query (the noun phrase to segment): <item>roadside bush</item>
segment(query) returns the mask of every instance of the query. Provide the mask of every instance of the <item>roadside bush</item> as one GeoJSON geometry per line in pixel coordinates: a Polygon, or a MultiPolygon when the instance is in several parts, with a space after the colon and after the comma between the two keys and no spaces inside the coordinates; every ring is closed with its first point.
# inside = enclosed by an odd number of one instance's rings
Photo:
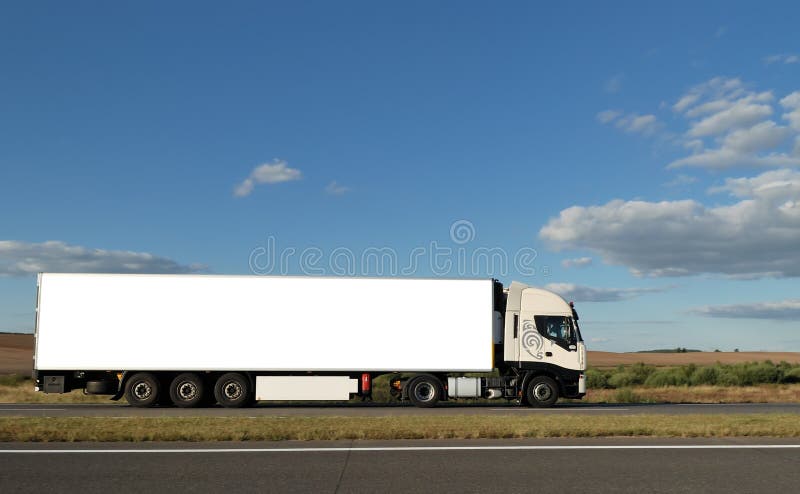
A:
{"type": "Polygon", "coordinates": [[[742,382],[741,379],[737,373],[733,372],[733,370],[729,368],[723,368],[718,372],[717,379],[715,385],[726,386],[741,386],[742,382]]]}
{"type": "Polygon", "coordinates": [[[690,378],[690,385],[715,385],[717,382],[719,374],[719,369],[715,366],[709,366],[707,367],[701,367],[697,368],[690,378]]]}
{"type": "Polygon", "coordinates": [[[781,381],[785,383],[800,383],[800,367],[795,367],[785,371],[782,376],[781,381]]]}
{"type": "Polygon", "coordinates": [[[749,380],[752,384],[767,383],[777,383],[779,379],[779,368],[769,361],[756,364],[755,363],[747,367],[749,380]]]}
{"type": "Polygon", "coordinates": [[[592,389],[604,389],[608,387],[608,378],[605,372],[595,369],[589,368],[586,372],[586,384],[587,388],[592,389]]]}
{"type": "Polygon", "coordinates": [[[16,386],[31,380],[31,378],[29,377],[17,374],[9,374],[7,375],[0,375],[0,385],[5,386],[16,386]]]}
{"type": "Polygon", "coordinates": [[[637,363],[628,367],[622,366],[617,367],[616,371],[609,376],[607,381],[609,386],[613,388],[619,388],[637,385],[643,385],[647,379],[656,369],[655,367],[641,363],[637,363]]]}
{"type": "Polygon", "coordinates": [[[604,388],[616,389],[641,385],[654,387],[690,385],[745,386],[764,384],[789,383],[800,383],[800,365],[782,362],[777,365],[769,361],[732,364],[718,364],[707,366],[698,366],[693,364],[666,368],[658,368],[640,363],[628,366],[619,366],[612,370],[597,370],[587,371],[588,386],[595,389],[604,388]]]}
{"type": "Polygon", "coordinates": [[[639,383],[635,382],[635,378],[633,374],[628,372],[618,372],[611,375],[607,380],[608,386],[615,389],[620,388],[632,386],[639,383]]]}
{"type": "Polygon", "coordinates": [[[629,372],[632,374],[634,383],[639,384],[643,384],[652,373],[656,371],[656,369],[654,366],[648,365],[641,363],[637,363],[630,366],[629,372]]]}
{"type": "Polygon", "coordinates": [[[673,368],[669,369],[659,369],[649,375],[644,384],[651,387],[680,386],[689,385],[690,381],[689,377],[687,375],[688,371],[684,368],[673,368]]]}

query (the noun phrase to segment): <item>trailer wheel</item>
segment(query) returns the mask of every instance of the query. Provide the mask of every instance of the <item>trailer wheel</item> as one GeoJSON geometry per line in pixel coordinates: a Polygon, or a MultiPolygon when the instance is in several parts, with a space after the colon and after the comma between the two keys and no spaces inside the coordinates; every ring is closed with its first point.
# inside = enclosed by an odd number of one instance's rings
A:
{"type": "Polygon", "coordinates": [[[138,407],[149,407],[156,403],[159,397],[160,387],[158,379],[152,373],[136,373],[127,380],[125,387],[125,398],[131,406],[138,407]]]}
{"type": "Polygon", "coordinates": [[[558,385],[552,378],[545,376],[536,376],[530,380],[527,386],[525,395],[530,406],[543,408],[552,406],[557,400],[559,396],[558,385]]]}
{"type": "Polygon", "coordinates": [[[217,381],[214,390],[215,397],[218,403],[224,407],[233,408],[238,408],[246,406],[252,403],[250,385],[249,381],[244,375],[237,373],[228,373],[221,376],[217,381]]]}
{"type": "Polygon", "coordinates": [[[427,375],[421,375],[411,380],[407,385],[407,395],[412,404],[417,407],[428,408],[434,407],[438,403],[442,396],[442,389],[441,382],[433,376],[427,375]]]}
{"type": "Polygon", "coordinates": [[[183,373],[173,379],[169,388],[169,394],[173,404],[178,407],[184,408],[195,407],[199,406],[204,401],[205,389],[203,379],[198,375],[194,373],[183,373]]]}

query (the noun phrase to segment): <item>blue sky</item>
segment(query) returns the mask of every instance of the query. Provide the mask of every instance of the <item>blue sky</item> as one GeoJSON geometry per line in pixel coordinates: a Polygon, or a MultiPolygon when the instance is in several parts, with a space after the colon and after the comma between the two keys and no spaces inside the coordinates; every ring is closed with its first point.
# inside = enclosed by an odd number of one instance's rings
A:
{"type": "Polygon", "coordinates": [[[795,25],[800,9],[795,3],[682,2],[546,5],[533,3],[413,2],[398,4],[309,2],[213,4],[188,3],[120,5],[46,2],[0,6],[0,331],[32,331],[36,271],[200,272],[246,274],[251,272],[336,274],[345,260],[356,274],[491,277],[549,287],[576,301],[590,348],[619,351],[666,347],[800,351],[800,139],[800,50],[795,25]],[[294,249],[285,268],[265,269],[263,252],[286,253],[294,249]],[[451,268],[432,268],[431,257],[444,251],[451,268]],[[398,262],[378,267],[376,249],[398,262]],[[500,253],[491,267],[480,250],[500,253]]]}

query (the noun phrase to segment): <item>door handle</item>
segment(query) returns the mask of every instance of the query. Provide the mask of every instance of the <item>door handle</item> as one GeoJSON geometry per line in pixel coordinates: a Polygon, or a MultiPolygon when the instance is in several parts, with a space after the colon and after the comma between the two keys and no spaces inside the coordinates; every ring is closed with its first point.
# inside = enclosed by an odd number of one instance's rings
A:
{"type": "Polygon", "coordinates": [[[545,352],[545,356],[547,357],[551,357],[553,356],[552,352],[545,352]]]}

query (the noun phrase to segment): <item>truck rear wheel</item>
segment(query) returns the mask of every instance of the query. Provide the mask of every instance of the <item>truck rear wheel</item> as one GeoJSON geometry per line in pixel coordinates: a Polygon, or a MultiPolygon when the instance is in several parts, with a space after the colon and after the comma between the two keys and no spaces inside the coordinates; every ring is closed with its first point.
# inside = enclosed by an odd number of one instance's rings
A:
{"type": "Polygon", "coordinates": [[[414,406],[426,408],[434,407],[440,400],[442,396],[442,389],[441,382],[433,376],[427,375],[422,375],[412,379],[407,385],[407,395],[409,399],[414,406]]]}
{"type": "Polygon", "coordinates": [[[169,393],[173,404],[178,407],[184,408],[195,407],[204,402],[205,388],[203,380],[200,376],[194,373],[184,373],[177,376],[170,384],[169,393]]]}
{"type": "Polygon", "coordinates": [[[224,407],[233,408],[238,408],[246,406],[252,403],[250,384],[248,379],[244,375],[237,373],[228,373],[221,376],[217,381],[214,390],[215,397],[218,403],[224,407]]]}
{"type": "Polygon", "coordinates": [[[158,379],[152,373],[136,373],[127,380],[125,387],[125,398],[131,406],[138,407],[149,407],[156,403],[159,397],[160,387],[158,379]]]}
{"type": "Polygon", "coordinates": [[[559,396],[558,385],[552,378],[545,376],[536,376],[529,381],[526,390],[526,397],[529,405],[533,407],[539,407],[543,408],[552,406],[557,400],[559,396]]]}

